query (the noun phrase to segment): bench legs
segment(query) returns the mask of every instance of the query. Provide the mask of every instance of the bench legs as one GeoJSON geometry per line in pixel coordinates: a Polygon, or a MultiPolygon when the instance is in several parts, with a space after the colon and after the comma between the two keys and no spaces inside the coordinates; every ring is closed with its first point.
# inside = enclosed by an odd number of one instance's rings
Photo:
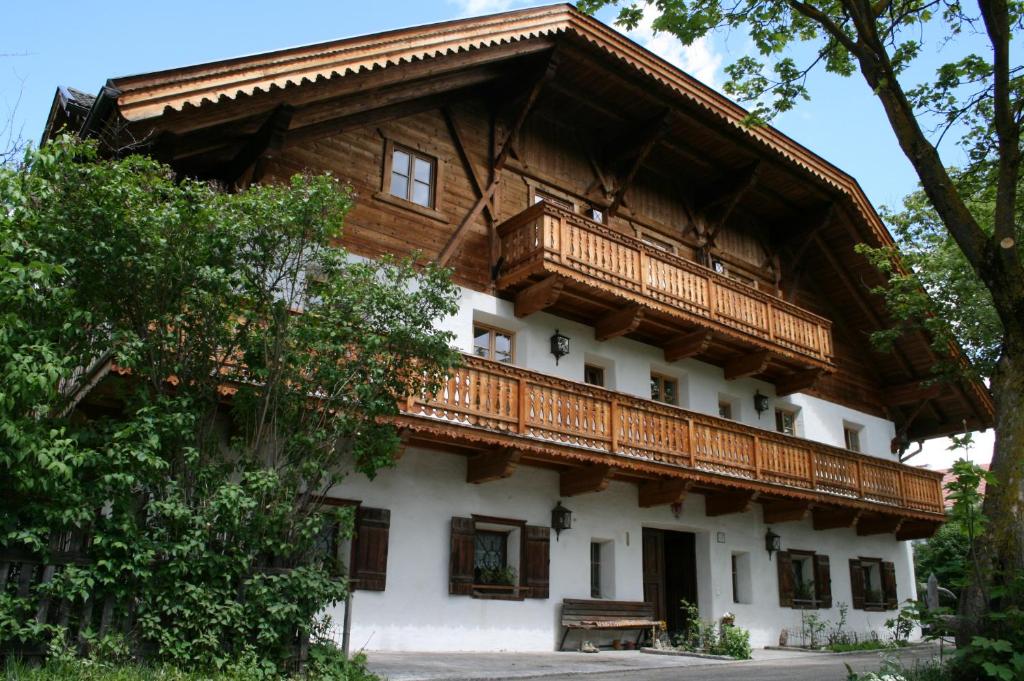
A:
{"type": "Polygon", "coordinates": [[[564,649],[564,644],[570,631],[570,630],[567,626],[566,628],[560,643],[559,650],[559,651],[563,651],[564,649]]]}

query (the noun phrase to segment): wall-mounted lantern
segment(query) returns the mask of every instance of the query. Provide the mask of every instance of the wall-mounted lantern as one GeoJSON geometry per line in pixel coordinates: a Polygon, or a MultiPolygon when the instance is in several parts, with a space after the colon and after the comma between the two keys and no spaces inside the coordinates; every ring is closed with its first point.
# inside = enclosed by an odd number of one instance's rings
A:
{"type": "Polygon", "coordinates": [[[771,560],[772,554],[781,550],[781,537],[775,533],[769,528],[765,536],[765,547],[769,555],[769,560],[771,560]]]}
{"type": "Polygon", "coordinates": [[[562,334],[556,329],[555,333],[551,336],[550,342],[551,344],[550,352],[556,358],[556,366],[560,358],[569,354],[570,350],[570,338],[562,334]]]}
{"type": "Polygon", "coordinates": [[[572,528],[572,512],[561,504],[560,499],[551,513],[551,527],[556,533],[556,542],[558,539],[561,531],[568,530],[572,528]]]}
{"type": "Polygon", "coordinates": [[[761,394],[758,389],[754,396],[754,406],[759,418],[760,419],[763,412],[767,411],[769,407],[769,397],[761,394]]]}

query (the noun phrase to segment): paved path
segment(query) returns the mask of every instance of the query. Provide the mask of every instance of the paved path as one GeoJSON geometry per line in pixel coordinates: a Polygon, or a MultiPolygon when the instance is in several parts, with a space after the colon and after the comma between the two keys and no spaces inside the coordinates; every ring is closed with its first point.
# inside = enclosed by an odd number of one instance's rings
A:
{"type": "MultiPolygon", "coordinates": [[[[568,652],[556,653],[369,653],[369,668],[390,681],[508,681],[534,678],[546,681],[681,681],[685,680],[738,681],[846,681],[846,663],[858,671],[878,670],[881,656],[875,652],[839,656],[793,651],[756,650],[754,661],[732,662],[686,657],[652,655],[625,651],[588,654],[568,652]]],[[[934,656],[937,649],[918,648],[899,652],[901,658],[911,665],[915,659],[926,660],[934,656]]]]}

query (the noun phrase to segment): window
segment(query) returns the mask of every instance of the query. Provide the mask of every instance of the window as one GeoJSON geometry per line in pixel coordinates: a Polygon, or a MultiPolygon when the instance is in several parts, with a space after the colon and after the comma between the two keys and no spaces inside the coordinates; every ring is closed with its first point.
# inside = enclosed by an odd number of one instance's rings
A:
{"type": "Polygon", "coordinates": [[[501,580],[508,568],[508,541],[511,531],[477,529],[474,538],[474,568],[475,578],[478,583],[485,584],[497,583],[501,580]]]}
{"type": "Polygon", "coordinates": [[[747,604],[752,602],[752,592],[750,558],[750,553],[746,552],[732,552],[731,557],[732,583],[732,597],[734,603],[747,604]]]}
{"type": "Polygon", "coordinates": [[[482,325],[474,325],[474,354],[479,357],[509,364],[513,363],[513,345],[514,333],[482,325]]]}
{"type": "Polygon", "coordinates": [[[877,558],[859,558],[850,560],[851,593],[852,607],[858,609],[880,611],[898,608],[898,602],[894,564],[877,558]]]}
{"type": "Polygon", "coordinates": [[[777,432],[795,436],[796,434],[796,415],[795,411],[784,409],[775,409],[775,419],[777,432]]]}
{"type": "Polygon", "coordinates": [[[600,208],[590,207],[587,212],[590,219],[596,222],[600,223],[604,223],[604,213],[600,208]]]}
{"type": "Polygon", "coordinates": [[[588,364],[584,364],[584,382],[588,384],[603,387],[605,384],[605,369],[599,366],[588,364]]]}
{"type": "Polygon", "coordinates": [[[725,275],[727,272],[726,266],[723,261],[716,259],[711,259],[711,269],[717,273],[725,275]]]}
{"type": "Polygon", "coordinates": [[[860,435],[861,427],[859,426],[848,424],[844,424],[844,437],[846,450],[847,449],[854,452],[861,452],[861,448],[860,435]]]}
{"type": "Polygon", "coordinates": [[[433,208],[435,199],[436,173],[437,164],[436,159],[405,147],[394,145],[392,150],[390,172],[389,192],[394,196],[428,208],[433,208]]]}
{"type": "Polygon", "coordinates": [[[674,405],[678,404],[678,382],[676,379],[659,374],[651,373],[651,399],[656,401],[674,405]]]}
{"type": "Polygon", "coordinates": [[[353,535],[351,540],[341,534],[342,524],[337,518],[325,524],[316,540],[316,549],[322,565],[333,575],[347,575],[355,589],[379,591],[385,591],[390,521],[390,511],[359,505],[355,502],[328,498],[323,500],[326,507],[354,506],[353,535]]]}
{"type": "Polygon", "coordinates": [[[777,562],[780,606],[800,609],[832,608],[831,582],[829,556],[809,551],[791,549],[777,553],[777,562]]]}
{"type": "Polygon", "coordinates": [[[642,233],[640,239],[643,243],[662,251],[674,254],[676,251],[675,245],[667,241],[650,235],[646,233],[642,233]]]}
{"type": "Polygon", "coordinates": [[[601,598],[601,542],[591,542],[590,561],[591,568],[590,570],[591,598],[601,598]]]}
{"type": "Polygon", "coordinates": [[[451,523],[451,551],[449,565],[449,594],[508,600],[549,597],[550,527],[526,525],[524,521],[483,516],[474,516],[470,518],[453,517],[451,523]]]}
{"type": "Polygon", "coordinates": [[[718,415],[722,418],[731,420],[733,417],[732,403],[726,400],[719,399],[718,406],[718,415]]]}
{"type": "Polygon", "coordinates": [[[535,189],[533,203],[535,204],[543,201],[569,211],[574,211],[574,204],[569,200],[539,189],[535,189]]]}

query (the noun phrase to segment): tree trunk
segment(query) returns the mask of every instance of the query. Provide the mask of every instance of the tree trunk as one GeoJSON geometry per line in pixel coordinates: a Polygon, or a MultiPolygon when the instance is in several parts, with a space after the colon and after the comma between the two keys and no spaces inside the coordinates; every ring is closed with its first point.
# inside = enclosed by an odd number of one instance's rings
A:
{"type": "Polygon", "coordinates": [[[1007,337],[992,380],[992,388],[996,409],[995,440],[991,470],[998,483],[987,487],[982,509],[987,524],[983,535],[976,543],[977,570],[972,572],[970,585],[963,592],[959,606],[961,625],[957,634],[957,645],[967,644],[973,635],[998,630],[998,623],[987,623],[982,619],[989,610],[1001,611],[1014,604],[1021,606],[1021,593],[1016,595],[1016,602],[1008,601],[1014,596],[990,599],[988,594],[991,586],[1007,585],[1024,575],[1024,338],[1007,337]]]}

